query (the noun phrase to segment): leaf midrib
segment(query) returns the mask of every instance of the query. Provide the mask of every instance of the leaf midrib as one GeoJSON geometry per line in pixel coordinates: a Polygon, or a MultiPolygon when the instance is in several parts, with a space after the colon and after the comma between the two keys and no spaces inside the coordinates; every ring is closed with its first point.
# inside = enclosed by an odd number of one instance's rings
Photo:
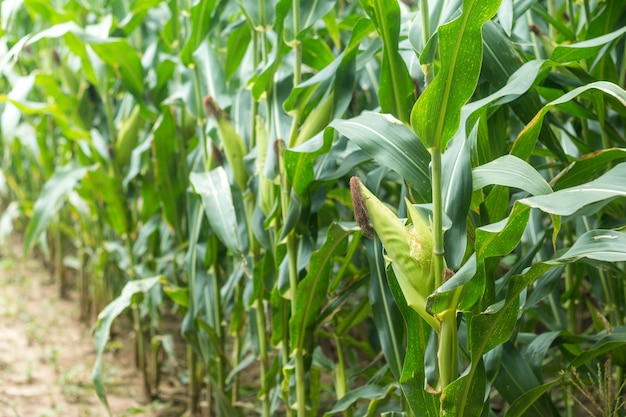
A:
{"type": "MultiPolygon", "coordinates": [[[[441,105],[442,108],[438,116],[435,134],[435,138],[436,148],[440,148],[443,129],[445,123],[447,112],[449,105],[449,98],[452,87],[452,80],[461,43],[463,36],[459,36],[456,40],[452,54],[449,68],[446,73],[446,77],[441,105]]],[[[468,8],[462,12],[462,24],[460,29],[460,33],[464,33],[473,7],[476,2],[472,2],[468,8]]]]}

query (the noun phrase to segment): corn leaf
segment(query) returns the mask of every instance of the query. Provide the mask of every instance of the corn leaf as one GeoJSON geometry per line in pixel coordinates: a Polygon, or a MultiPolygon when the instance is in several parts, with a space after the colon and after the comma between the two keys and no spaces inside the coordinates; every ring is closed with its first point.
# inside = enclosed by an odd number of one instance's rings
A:
{"type": "Polygon", "coordinates": [[[514,345],[510,343],[506,343],[503,347],[502,360],[500,366],[501,370],[493,383],[506,401],[510,404],[516,403],[522,398],[526,399],[528,412],[523,415],[532,416],[552,417],[559,415],[554,406],[547,397],[542,395],[545,389],[537,378],[528,364],[514,345]]]}
{"type": "Polygon", "coordinates": [[[154,127],[154,152],[156,159],[156,173],[159,184],[159,190],[164,211],[164,218],[178,236],[182,238],[185,224],[186,204],[186,180],[187,176],[184,156],[177,146],[176,125],[172,114],[169,108],[164,108],[154,127]]]}
{"type": "Polygon", "coordinates": [[[605,35],[596,38],[590,39],[577,43],[566,45],[557,45],[550,56],[550,60],[562,63],[584,60],[596,56],[605,45],[623,36],[626,32],[626,26],[605,35]]]}
{"type": "Polygon", "coordinates": [[[432,327],[411,307],[407,303],[400,285],[392,268],[387,268],[387,276],[390,290],[404,318],[407,331],[407,346],[412,347],[406,350],[402,374],[399,380],[402,391],[407,402],[414,415],[419,416],[438,416],[439,404],[439,396],[429,392],[424,389],[426,377],[425,360],[428,361],[426,353],[427,345],[432,333],[432,327]]]}
{"type": "Polygon", "coordinates": [[[558,190],[579,185],[593,177],[599,172],[604,170],[614,162],[620,162],[626,159],[626,148],[611,148],[609,149],[603,149],[580,157],[569,166],[553,180],[554,184],[554,189],[558,190]]]}
{"type": "Polygon", "coordinates": [[[415,100],[414,93],[415,88],[407,68],[398,50],[400,31],[400,8],[397,0],[362,0],[361,4],[377,29],[380,37],[383,41],[383,56],[380,77],[380,87],[378,95],[382,112],[392,114],[406,124],[409,120],[409,111],[415,100]]]}
{"type": "Polygon", "coordinates": [[[335,257],[345,252],[347,245],[346,239],[353,231],[336,223],[329,227],[325,241],[321,248],[311,255],[309,271],[305,277],[298,285],[295,296],[296,311],[289,321],[291,343],[292,349],[305,349],[307,354],[312,354],[312,333],[313,327],[317,320],[320,310],[324,303],[330,280],[330,272],[335,257]]]}
{"type": "Polygon", "coordinates": [[[208,220],[211,227],[218,237],[233,254],[240,257],[245,253],[243,243],[240,239],[240,234],[238,228],[238,222],[230,186],[226,172],[221,166],[207,173],[190,173],[190,181],[195,193],[201,197],[205,212],[208,220]]]}
{"type": "Polygon", "coordinates": [[[484,364],[482,359],[471,362],[471,372],[457,379],[444,388],[442,395],[442,401],[441,408],[444,415],[453,415],[457,417],[480,417],[485,406],[484,395],[486,384],[486,377],[484,364]],[[471,384],[468,380],[472,378],[471,384]]]}
{"type": "Polygon", "coordinates": [[[506,155],[474,169],[472,172],[474,191],[480,189],[488,185],[499,185],[521,189],[533,195],[542,195],[552,193],[552,190],[543,177],[530,165],[524,161],[512,155],[506,155]]]}
{"type": "Polygon", "coordinates": [[[626,163],[621,163],[613,168],[608,172],[597,179],[581,185],[563,189],[547,195],[540,195],[526,198],[519,200],[519,203],[526,205],[530,207],[537,208],[547,213],[565,216],[573,214],[586,206],[618,197],[626,197],[626,184],[623,179],[626,178],[626,163]]]}
{"type": "Polygon", "coordinates": [[[482,26],[497,13],[501,0],[463,0],[463,13],[457,18],[439,28],[439,36],[441,69],[415,104],[411,116],[411,124],[428,148],[438,148],[445,150],[448,142],[454,135],[460,124],[461,108],[473,94],[477,84],[482,60],[482,26]]]}
{"type": "Polygon", "coordinates": [[[367,239],[365,242],[371,271],[368,292],[373,314],[373,318],[384,355],[392,373],[396,379],[400,379],[403,367],[405,353],[404,340],[404,328],[401,313],[393,298],[385,272],[385,263],[383,255],[383,249],[380,240],[367,239]]]}
{"type": "Polygon", "coordinates": [[[52,218],[61,208],[65,198],[76,186],[83,177],[95,167],[81,166],[75,163],[70,163],[64,166],[59,167],[46,183],[41,193],[35,202],[33,209],[33,214],[25,232],[24,245],[24,251],[26,254],[30,252],[41,235],[47,228],[52,218]]]}
{"type": "Polygon", "coordinates": [[[581,259],[588,259],[607,262],[621,262],[626,261],[626,234],[617,231],[607,230],[590,230],[579,237],[570,249],[557,258],[546,263],[551,264],[571,263],[581,259]]]}
{"type": "MultiPolygon", "coordinates": [[[[461,139],[455,140],[448,151],[442,157],[442,180],[443,212],[449,217],[452,222],[451,228],[444,233],[444,251],[447,267],[454,271],[458,270],[465,256],[467,241],[467,219],[472,197],[472,173],[470,157],[470,141],[461,139]]],[[[476,135],[476,130],[472,130],[472,135],[476,135]]]]}
{"type": "Polygon", "coordinates": [[[493,256],[502,256],[511,252],[518,244],[529,220],[530,211],[528,207],[516,202],[509,216],[501,221],[481,227],[476,230],[476,240],[475,244],[478,261],[493,256]]]}
{"type": "MultiPolygon", "coordinates": [[[[207,29],[211,20],[212,14],[218,0],[196,0],[190,11],[191,21],[189,35],[181,50],[180,57],[183,64],[188,65],[192,62],[192,55],[198,48],[205,38],[206,36],[207,29]]],[[[179,33],[173,33],[173,37],[178,37],[179,33]]],[[[178,16],[173,16],[174,19],[178,19],[178,16]]]]}
{"type": "MultiPolygon", "coordinates": [[[[505,417],[520,417],[536,403],[539,399],[559,382],[559,378],[547,383],[528,389],[514,401],[506,412],[505,417]]],[[[520,376],[515,375],[515,379],[520,376]]]]}
{"type": "Polygon", "coordinates": [[[329,411],[324,414],[324,417],[328,417],[344,411],[348,409],[360,400],[368,400],[372,401],[384,398],[392,392],[394,388],[393,384],[388,384],[387,386],[373,385],[365,385],[352,390],[338,401],[329,411]]]}
{"type": "Polygon", "coordinates": [[[97,395],[106,407],[111,416],[103,381],[102,368],[103,354],[110,335],[111,326],[113,322],[124,310],[130,306],[135,295],[141,293],[145,293],[154,287],[164,277],[159,276],[128,282],[123,288],[120,296],[107,305],[100,313],[96,322],[94,335],[96,346],[96,359],[92,371],[92,377],[97,395]]]}
{"type": "Polygon", "coordinates": [[[510,153],[524,160],[529,158],[535,146],[538,136],[541,131],[544,117],[553,107],[570,101],[582,94],[591,90],[597,90],[615,98],[622,106],[626,106],[626,92],[620,87],[612,83],[604,81],[599,81],[590,83],[577,88],[567,93],[545,105],[525,127],[520,133],[514,143],[510,153]]]}
{"type": "Polygon", "coordinates": [[[393,170],[410,183],[415,192],[414,195],[420,203],[430,202],[431,196],[429,167],[430,155],[410,128],[393,116],[372,113],[364,114],[348,120],[335,120],[329,125],[353,142],[380,164],[393,170]]]}

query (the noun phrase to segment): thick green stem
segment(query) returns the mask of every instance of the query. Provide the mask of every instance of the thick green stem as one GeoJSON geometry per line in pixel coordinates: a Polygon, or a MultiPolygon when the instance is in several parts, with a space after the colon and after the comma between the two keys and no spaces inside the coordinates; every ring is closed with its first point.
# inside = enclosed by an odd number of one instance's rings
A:
{"type": "MultiPolygon", "coordinates": [[[[335,339],[336,343],[337,351],[338,362],[335,368],[335,378],[336,396],[338,400],[339,400],[346,395],[348,390],[346,374],[345,367],[345,361],[343,351],[343,343],[342,336],[336,336],[335,339]]],[[[352,407],[350,407],[343,412],[344,417],[351,417],[354,415],[354,411],[352,407]]]]}
{"type": "MultiPolygon", "coordinates": [[[[302,350],[289,346],[289,336],[287,334],[283,348],[286,356],[290,355],[291,348],[295,359],[296,377],[296,396],[298,417],[306,416],[305,378],[303,354],[302,350]]],[[[297,258],[297,241],[293,230],[288,233],[286,240],[287,249],[289,281],[291,304],[290,314],[294,315],[296,310],[295,299],[298,281],[297,258]]],[[[287,224],[287,220],[291,188],[287,178],[284,162],[284,143],[278,140],[277,144],[279,159],[279,166],[281,182],[281,206],[283,218],[283,225],[287,224]]],[[[284,326],[288,330],[289,324],[287,320],[284,326]]]]}
{"type": "MultiPolygon", "coordinates": [[[[300,30],[300,0],[292,0],[292,7],[294,38],[291,43],[294,54],[294,62],[293,83],[294,87],[300,84],[301,80],[302,60],[302,43],[296,38],[300,30]]],[[[295,357],[296,383],[296,396],[298,417],[306,417],[306,386],[303,353],[301,349],[296,349],[292,352],[295,357]]],[[[289,270],[289,277],[291,297],[291,313],[294,314],[295,310],[295,297],[298,280],[297,267],[297,243],[295,235],[292,230],[287,237],[287,251],[289,270]]],[[[286,217],[288,214],[289,201],[291,188],[288,183],[284,166],[280,168],[283,181],[282,205],[283,211],[283,224],[286,224],[286,217]]],[[[301,118],[300,112],[297,108],[294,113],[290,132],[289,147],[295,146],[301,118]]],[[[282,161],[283,154],[281,151],[280,156],[282,161]]]]}
{"type": "MultiPolygon", "coordinates": [[[[458,341],[456,315],[456,308],[459,295],[457,291],[446,311],[439,316],[440,326],[438,357],[440,379],[439,383],[441,390],[455,380],[458,374],[458,341]]],[[[431,178],[433,207],[433,269],[434,287],[439,288],[443,282],[445,263],[444,259],[443,220],[442,177],[441,152],[440,147],[430,149],[432,164],[431,178]]]]}
{"type": "MultiPolygon", "coordinates": [[[[423,46],[425,47],[430,37],[430,15],[428,3],[428,0],[420,0],[420,11],[422,23],[422,32],[423,46]]],[[[422,70],[424,74],[424,80],[425,88],[433,80],[434,76],[434,67],[433,62],[422,64],[422,70]]]]}
{"type": "MultiPolygon", "coordinates": [[[[220,293],[220,274],[218,258],[217,255],[214,259],[212,283],[214,298],[211,304],[211,301],[207,294],[207,305],[213,304],[213,317],[215,329],[215,335],[220,348],[223,353],[225,345],[224,340],[224,330],[222,327],[222,307],[220,293]]],[[[216,357],[217,361],[216,366],[216,383],[218,388],[223,391],[225,387],[225,373],[223,363],[218,354],[216,357]]]]}
{"type": "Polygon", "coordinates": [[[270,417],[269,387],[267,385],[268,381],[265,379],[268,371],[268,355],[267,346],[266,323],[266,319],[262,295],[260,294],[258,299],[256,301],[256,321],[258,337],[260,368],[260,372],[262,387],[264,393],[261,398],[262,404],[262,417],[270,417]]]}
{"type": "MultiPolygon", "coordinates": [[[[141,328],[141,320],[137,301],[133,299],[131,307],[133,322],[133,328],[136,339],[136,351],[137,365],[140,369],[142,373],[145,393],[146,397],[150,397],[151,392],[148,371],[145,354],[145,344],[143,332],[141,328]]],[[[129,261],[129,265],[128,274],[131,281],[136,279],[134,268],[134,260],[131,241],[127,234],[122,238],[124,238],[126,250],[129,261]]]]}
{"type": "Polygon", "coordinates": [[[62,239],[61,229],[58,227],[53,228],[54,249],[53,253],[54,257],[54,264],[53,281],[58,283],[59,287],[59,293],[61,298],[67,298],[68,283],[63,273],[63,262],[62,239]]]}
{"type": "MultiPolygon", "coordinates": [[[[287,300],[283,300],[281,308],[282,328],[283,329],[282,336],[283,349],[282,352],[282,366],[284,370],[287,367],[289,363],[290,340],[289,335],[289,314],[290,316],[289,306],[287,300]]],[[[287,405],[285,408],[286,414],[287,417],[292,417],[293,413],[291,408],[289,405],[289,392],[284,392],[283,394],[284,400],[287,405]]]]}
{"type": "MultiPolygon", "coordinates": [[[[203,164],[205,170],[209,165],[209,158],[210,154],[209,149],[209,143],[204,127],[206,119],[202,112],[198,112],[198,118],[197,123],[200,128],[200,132],[201,140],[200,146],[202,146],[203,164]]],[[[193,69],[194,87],[194,91],[197,109],[203,109],[203,98],[201,94],[201,86],[199,70],[195,65],[193,69]]]]}
{"type": "Polygon", "coordinates": [[[440,378],[440,389],[443,389],[456,379],[458,374],[458,342],[456,312],[456,306],[446,311],[441,315],[441,323],[439,339],[438,359],[440,378]]]}

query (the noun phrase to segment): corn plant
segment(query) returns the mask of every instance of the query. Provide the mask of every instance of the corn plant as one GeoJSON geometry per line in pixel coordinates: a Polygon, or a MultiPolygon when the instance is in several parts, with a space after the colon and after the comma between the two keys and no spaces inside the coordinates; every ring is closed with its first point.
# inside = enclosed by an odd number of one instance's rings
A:
{"type": "Polygon", "coordinates": [[[66,270],[75,270],[84,320],[96,320],[94,382],[98,396],[106,403],[103,357],[115,318],[128,313],[147,399],[158,398],[163,352],[172,338],[161,322],[172,315],[180,330],[190,415],[391,416],[576,415],[583,374],[602,381],[612,371],[618,388],[624,386],[624,238],[625,116],[624,7],[617,2],[484,0],[354,1],[245,0],[45,2],[3,0],[2,5],[2,139],[3,206],[0,235],[13,220],[26,218],[25,244],[28,254],[36,247],[51,260],[62,288],[72,287],[66,270]]]}

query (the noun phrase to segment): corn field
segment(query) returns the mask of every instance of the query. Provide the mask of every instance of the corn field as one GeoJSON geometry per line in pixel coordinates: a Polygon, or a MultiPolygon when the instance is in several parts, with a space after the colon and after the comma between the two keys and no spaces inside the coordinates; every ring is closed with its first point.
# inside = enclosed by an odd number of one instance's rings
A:
{"type": "Polygon", "coordinates": [[[75,293],[82,321],[94,327],[93,387],[106,406],[108,389],[103,376],[114,325],[131,334],[146,402],[162,398],[161,383],[169,356],[184,365],[176,377],[186,388],[186,416],[360,416],[411,417],[624,416],[626,345],[626,2],[609,0],[2,0],[0,26],[0,237],[22,234],[26,256],[37,256],[50,267],[61,295],[75,293]]]}

